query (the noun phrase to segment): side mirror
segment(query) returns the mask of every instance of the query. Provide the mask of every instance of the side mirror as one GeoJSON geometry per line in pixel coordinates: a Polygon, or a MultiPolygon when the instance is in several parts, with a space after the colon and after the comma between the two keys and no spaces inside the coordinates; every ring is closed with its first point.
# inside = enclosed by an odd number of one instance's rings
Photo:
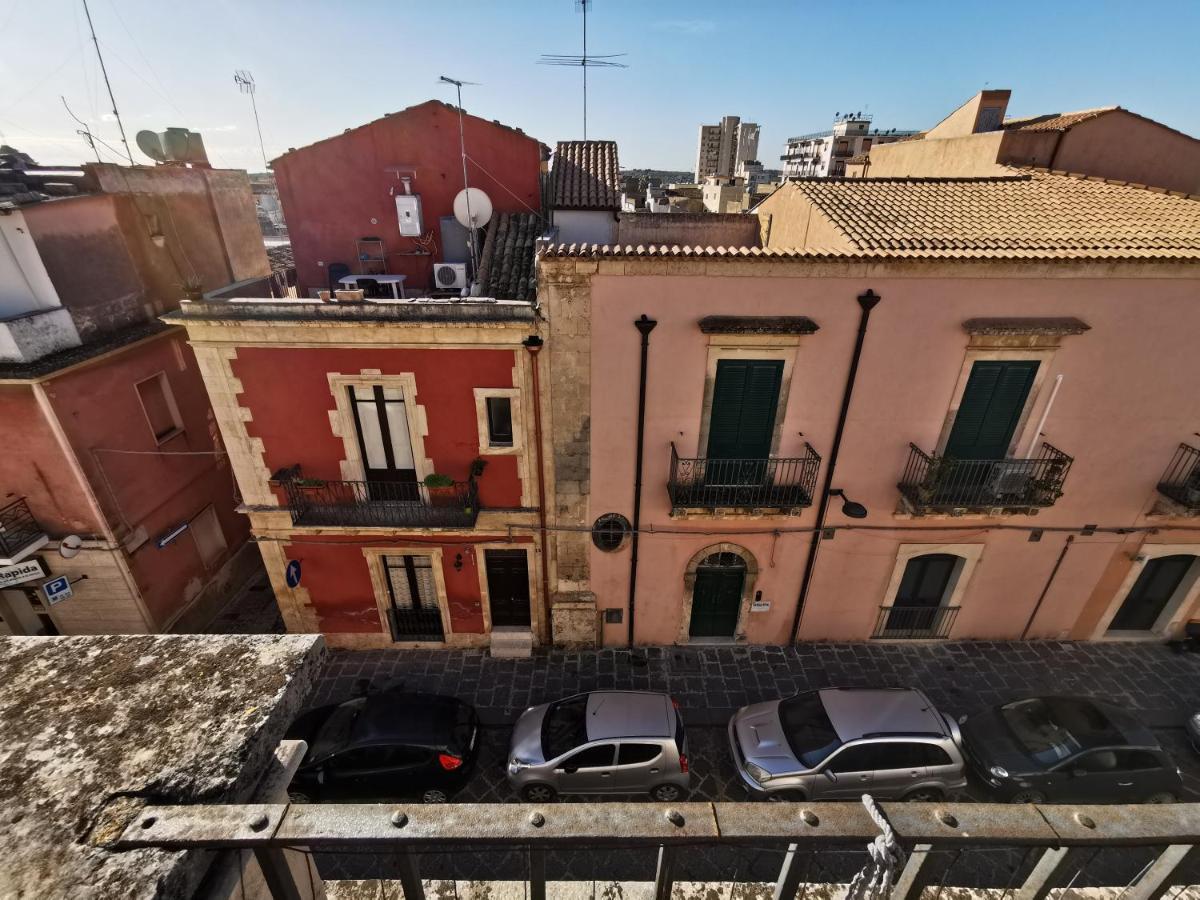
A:
{"type": "Polygon", "coordinates": [[[837,782],[838,778],[836,773],[830,769],[826,769],[822,771],[822,774],[832,782],[837,782]]]}

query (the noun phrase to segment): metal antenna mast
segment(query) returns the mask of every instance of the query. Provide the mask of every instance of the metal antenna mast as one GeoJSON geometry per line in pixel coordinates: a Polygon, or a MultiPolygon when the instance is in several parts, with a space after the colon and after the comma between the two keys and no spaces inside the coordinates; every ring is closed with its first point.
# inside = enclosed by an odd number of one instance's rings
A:
{"type": "MultiPolygon", "coordinates": [[[[478,83],[454,79],[442,75],[438,78],[440,82],[455,85],[457,94],[457,110],[460,135],[460,147],[462,162],[464,187],[467,218],[469,222],[473,222],[470,204],[470,195],[463,117],[463,109],[461,99],[461,89],[463,85],[478,85],[478,83]]],[[[479,263],[475,230],[472,226],[468,231],[470,248],[472,260],[472,278],[477,277],[479,263]]]]}
{"type": "Polygon", "coordinates": [[[250,96],[258,136],[265,167],[269,168],[269,163],[265,151],[259,119],[257,112],[255,97],[256,86],[252,74],[247,70],[236,70],[234,80],[242,93],[250,96]]]}
{"type": "Polygon", "coordinates": [[[538,60],[538,64],[560,66],[580,66],[583,74],[583,139],[587,140],[587,68],[594,67],[628,68],[626,64],[611,61],[617,57],[625,56],[625,53],[598,55],[589,55],[587,49],[587,14],[594,0],[575,0],[576,9],[582,13],[583,23],[583,55],[545,54],[538,60]]]}
{"type": "Polygon", "coordinates": [[[99,60],[100,66],[112,107],[113,114],[119,127],[122,142],[131,165],[135,164],[128,144],[122,121],[119,114],[103,58],[99,46],[87,1],[82,0],[83,5],[91,34],[99,60]]]}
{"type": "Polygon", "coordinates": [[[103,163],[101,157],[92,135],[85,122],[77,117],[70,108],[66,100],[65,96],[59,95],[69,115],[82,127],[76,130],[77,134],[83,137],[92,149],[96,156],[98,163],[103,163]]]}

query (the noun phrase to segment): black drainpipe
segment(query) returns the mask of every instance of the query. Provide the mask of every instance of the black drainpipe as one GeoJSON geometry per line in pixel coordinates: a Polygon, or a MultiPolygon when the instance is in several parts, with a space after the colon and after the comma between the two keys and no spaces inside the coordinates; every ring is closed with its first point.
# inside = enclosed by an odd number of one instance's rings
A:
{"type": "Polygon", "coordinates": [[[877,305],[881,298],[869,289],[857,297],[861,312],[855,345],[849,369],[834,437],[819,501],[815,528],[812,535],[791,632],[793,644],[798,642],[799,630],[805,603],[810,586],[827,513],[829,497],[839,453],[871,310],[877,305]]]}
{"type": "Polygon", "coordinates": [[[633,649],[634,643],[635,602],[639,541],[641,495],[643,466],[643,454],[649,338],[650,332],[657,326],[657,321],[644,314],[634,323],[641,336],[640,363],[634,496],[632,525],[627,634],[629,647],[633,649]]]}

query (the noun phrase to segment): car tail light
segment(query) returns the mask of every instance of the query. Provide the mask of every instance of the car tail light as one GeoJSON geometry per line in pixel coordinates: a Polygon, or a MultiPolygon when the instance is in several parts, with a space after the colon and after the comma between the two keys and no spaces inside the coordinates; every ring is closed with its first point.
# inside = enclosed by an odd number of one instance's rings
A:
{"type": "Polygon", "coordinates": [[[686,754],[681,753],[679,757],[680,761],[680,768],[682,774],[689,774],[689,761],[686,754]]]}
{"type": "Polygon", "coordinates": [[[443,769],[448,771],[452,771],[461,767],[463,763],[463,758],[449,754],[443,753],[438,755],[438,760],[443,769]]]}

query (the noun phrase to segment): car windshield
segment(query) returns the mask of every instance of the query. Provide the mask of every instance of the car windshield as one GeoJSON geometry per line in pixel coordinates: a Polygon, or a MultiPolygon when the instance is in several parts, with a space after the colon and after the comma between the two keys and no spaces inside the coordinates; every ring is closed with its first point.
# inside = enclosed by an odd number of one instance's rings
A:
{"type": "Polygon", "coordinates": [[[1101,710],[1088,702],[1056,698],[1037,698],[1006,704],[1000,710],[1005,722],[1021,746],[1035,762],[1043,768],[1048,768],[1090,747],[1111,745],[1122,741],[1121,736],[1101,710]]]}
{"type": "Polygon", "coordinates": [[[586,717],[587,695],[571,698],[552,704],[547,711],[542,725],[542,746],[544,757],[547,761],[552,760],[586,742],[586,717]]]}
{"type": "Polygon", "coordinates": [[[781,701],[779,711],[781,726],[794,755],[805,767],[811,769],[818,765],[840,746],[841,742],[828,716],[817,692],[809,692],[781,701]]]}
{"type": "Polygon", "coordinates": [[[315,760],[324,758],[335,752],[347,743],[355,721],[362,709],[365,700],[360,698],[343,704],[336,708],[326,720],[314,738],[309,753],[309,759],[315,760]]]}

